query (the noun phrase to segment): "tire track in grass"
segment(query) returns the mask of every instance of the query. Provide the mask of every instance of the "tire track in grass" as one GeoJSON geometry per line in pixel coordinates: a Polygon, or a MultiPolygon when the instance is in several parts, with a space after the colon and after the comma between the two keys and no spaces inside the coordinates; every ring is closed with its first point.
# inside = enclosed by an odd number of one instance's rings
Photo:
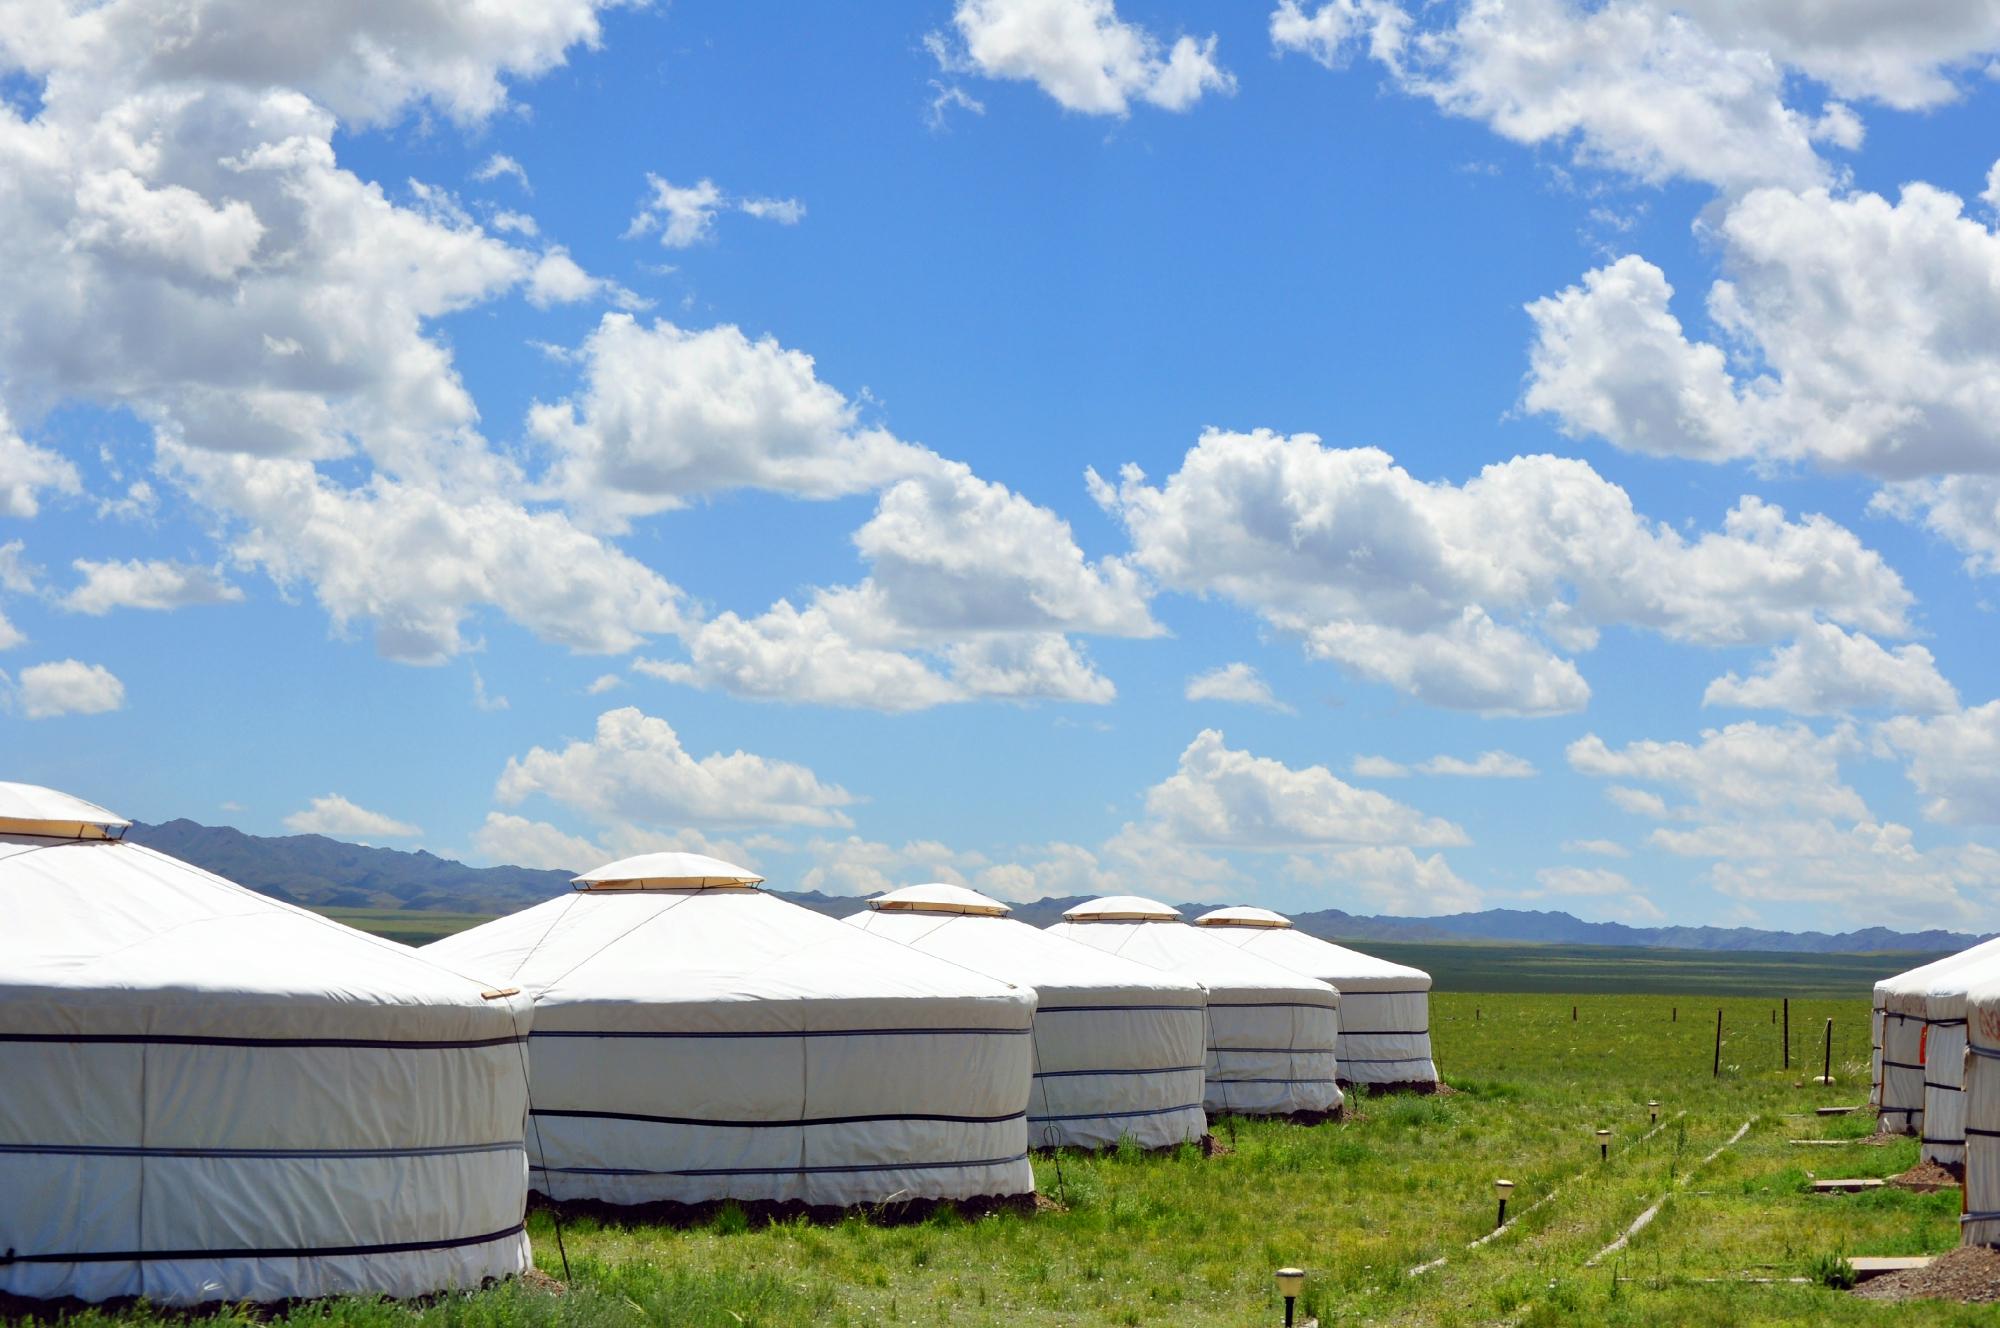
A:
{"type": "MultiPolygon", "coordinates": [[[[1646,1210],[1619,1236],[1584,1263],[1583,1268],[1597,1267],[1603,1259],[1625,1248],[1630,1240],[1648,1226],[1674,1194],[1685,1188],[1694,1175],[1713,1162],[1745,1137],[1754,1122],[1754,1118],[1743,1122],[1732,1136],[1704,1157],[1671,1186],[1663,1196],[1646,1210]]],[[[1501,1323],[1500,1328],[1515,1328],[1527,1318],[1532,1308],[1532,1302],[1525,1302],[1518,1306],[1514,1315],[1501,1323]]]]}
{"type": "Polygon", "coordinates": [[[1746,1120],[1729,1139],[1681,1176],[1659,1199],[1641,1213],[1623,1233],[1585,1262],[1584,1268],[1598,1267],[1604,1259],[1622,1250],[1657,1217],[1669,1200],[1687,1185],[1694,1175],[1744,1138],[1751,1128],[1752,1121],[1746,1120]]]}
{"type": "MultiPolygon", "coordinates": [[[[1518,1222],[1552,1201],[1569,1188],[1581,1183],[1597,1173],[1596,1168],[1587,1168],[1550,1189],[1490,1232],[1468,1243],[1466,1250],[1478,1249],[1512,1230],[1518,1222]]],[[[1685,1111],[1677,1111],[1665,1121],[1657,1123],[1637,1140],[1636,1144],[1642,1144],[1652,1139],[1669,1125],[1684,1118],[1685,1111]]],[[[1415,1277],[1443,1266],[1448,1262],[1448,1255],[1441,1255],[1434,1259],[1410,1268],[1406,1276],[1415,1277]]]]}

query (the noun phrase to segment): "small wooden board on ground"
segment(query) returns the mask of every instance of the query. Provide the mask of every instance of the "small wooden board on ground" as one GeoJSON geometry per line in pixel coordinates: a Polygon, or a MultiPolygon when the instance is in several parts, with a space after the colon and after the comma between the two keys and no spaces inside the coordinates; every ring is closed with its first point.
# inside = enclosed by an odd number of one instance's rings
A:
{"type": "Polygon", "coordinates": [[[1908,1256],[1904,1257],[1852,1257],[1847,1261],[1853,1270],[1857,1282],[1865,1281],[1892,1273],[1923,1268],[1931,1264],[1936,1256],[1908,1256]]]}

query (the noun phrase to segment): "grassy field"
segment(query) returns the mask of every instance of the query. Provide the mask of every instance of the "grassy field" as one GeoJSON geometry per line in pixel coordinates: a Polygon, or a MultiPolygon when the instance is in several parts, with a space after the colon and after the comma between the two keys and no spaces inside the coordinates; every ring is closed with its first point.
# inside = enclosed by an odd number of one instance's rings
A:
{"type": "Polygon", "coordinates": [[[324,908],[316,911],[352,927],[409,945],[420,946],[490,920],[490,915],[417,910],[324,908]]]}
{"type": "MultiPolygon", "coordinates": [[[[1455,1095],[1361,1099],[1354,1119],[1318,1127],[1246,1122],[1217,1128],[1233,1154],[1071,1156],[1037,1162],[1039,1188],[1060,1206],[1031,1216],[942,1217],[894,1228],[861,1219],[755,1227],[731,1209],[694,1230],[576,1220],[565,1224],[571,1289],[561,1297],[517,1283],[422,1306],[337,1302],[295,1310],[284,1323],[339,1325],[691,1325],[733,1328],[808,1325],[1269,1325],[1280,1321],[1270,1271],[1292,1261],[1310,1270],[1305,1310],[1328,1324],[1990,1324],[1992,1311],[1937,1304],[1882,1306],[1816,1285],[1741,1280],[1806,1276],[1824,1256],[1944,1250],[1956,1242],[1957,1193],[1811,1196],[1809,1175],[1890,1175],[1916,1162],[1916,1143],[1867,1144],[1872,1116],[1815,1117],[1813,1106],[1866,1100],[1867,1002],[1859,988],[1849,998],[1793,1000],[1794,1047],[1816,1063],[1782,1071],[1772,1000],[1692,997],[1451,994],[1436,998],[1433,1020],[1439,1058],[1455,1095]],[[1493,1178],[1514,1179],[1516,1223],[1489,1244],[1467,1248],[1493,1226],[1493,1178]],[[1811,1086],[1826,1018],[1836,1020],[1836,1087],[1811,1086]],[[1621,1252],[1593,1265],[1592,1257],[1663,1197],[1662,1213],[1621,1252]],[[1711,1077],[1715,1009],[1725,1012],[1721,1075],[1711,1077]],[[1791,1138],[1855,1137],[1844,1147],[1802,1148],[1791,1138]],[[1614,1130],[1610,1161],[1600,1163],[1593,1130],[1614,1130]],[[1662,1099],[1661,1127],[1649,1128],[1645,1101],[1662,1099]]],[[[537,1213],[532,1225],[539,1267],[562,1276],[551,1220],[537,1213]]],[[[136,1323],[150,1316],[85,1314],[80,1324],[136,1323]]]]}
{"type": "Polygon", "coordinates": [[[1354,948],[1394,961],[1413,965],[1431,973],[1438,990],[1457,992],[1538,992],[1588,994],[1643,994],[1698,993],[1711,996],[1832,997],[1869,992],[1875,982],[1943,956],[1937,953],[1816,954],[1765,952],[1725,952],[1585,946],[1482,943],[1409,943],[1357,941],[1354,948]]]}

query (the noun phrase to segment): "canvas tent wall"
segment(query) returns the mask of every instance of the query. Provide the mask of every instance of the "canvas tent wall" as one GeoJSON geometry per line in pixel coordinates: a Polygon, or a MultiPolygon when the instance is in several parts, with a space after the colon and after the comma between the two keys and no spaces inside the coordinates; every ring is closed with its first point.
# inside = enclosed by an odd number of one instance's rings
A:
{"type": "MultiPolygon", "coordinates": [[[[1968,1045],[1969,994],[1972,989],[2000,980],[2000,949],[1990,954],[1974,956],[1931,981],[1922,1002],[1922,1016],[1926,1022],[1920,1039],[1918,1060],[1923,1064],[1924,1095],[1920,1129],[1922,1159],[1952,1166],[1963,1163],[1966,1137],[1965,1065],[1968,1045]]],[[[1889,998],[1892,1006],[1901,1002],[1893,992],[1889,998]]]]}
{"type": "Polygon", "coordinates": [[[572,893],[430,945],[454,967],[524,989],[535,1001],[529,1143],[533,1185],[553,1196],[629,1204],[733,1199],[843,1206],[908,1199],[962,1199],[1032,1192],[1026,1125],[1035,995],[762,893],[757,875],[701,855],[667,853],[622,860],[578,879],[572,893]]]}
{"type": "MultiPolygon", "coordinates": [[[[1963,968],[2000,961],[2000,939],[1995,939],[1878,982],[1873,993],[1879,1028],[1874,1056],[1876,1073],[1871,1097],[1878,1106],[1881,1129],[1901,1133],[1919,1133],[1923,1124],[1929,1039],[1938,1029],[1930,1014],[1928,996],[1933,987],[1950,980],[1963,968]]],[[[1949,1028],[1962,1030],[1963,1014],[1952,1014],[1949,1028]]]]}
{"type": "Polygon", "coordinates": [[[350,1292],[413,1296],[526,1269],[523,1034],[531,1011],[525,1001],[483,995],[481,984],[441,969],[409,950],[257,894],[157,851],[118,839],[127,823],[98,807],[39,788],[0,783],[0,911],[0,1274],[0,1292],[32,1298],[143,1296],[162,1304],[311,1297],[350,1292]]]}
{"type": "Polygon", "coordinates": [[[2000,976],[2000,942],[1989,942],[1894,977],[1876,985],[1885,1029],[1895,1029],[1896,1042],[1883,1056],[1883,1126],[1919,1133],[1923,1159],[1954,1165],[1962,1161],[1965,1137],[1964,1064],[1967,1044],[1968,990],[2000,976]],[[1895,1110],[1906,1105],[1912,1078],[1921,1085],[1918,1111],[1895,1110]]]}
{"type": "Polygon", "coordinates": [[[1333,1111],[1343,1104],[1337,1078],[1338,990],[1244,952],[1182,922],[1178,911],[1154,900],[1118,895],[1075,906],[1048,933],[1201,982],[1209,994],[1205,1104],[1210,1112],[1265,1114],[1333,1111]]]}
{"type": "Polygon", "coordinates": [[[1199,983],[1061,939],[1007,917],[1007,904],[948,883],[891,890],[845,921],[856,928],[1036,991],[1039,999],[1033,1023],[1034,1087],[1029,1101],[1028,1138],[1034,1146],[1106,1147],[1128,1136],[1143,1147],[1155,1148],[1198,1139],[1207,1131],[1203,1105],[1206,996],[1199,983]]]}
{"type": "Polygon", "coordinates": [[[1880,1111],[1883,1073],[1883,1044],[1885,1033],[1885,1020],[1882,1005],[1883,996],[1879,982],[1872,994],[1871,1025],[1871,1079],[1869,1105],[1880,1111]]]}
{"type": "Polygon", "coordinates": [[[1966,1243],[2000,1247],[2000,979],[1992,975],[1992,965],[1984,965],[1986,976],[1968,987],[1965,996],[1967,1049],[1961,1054],[1963,1073],[1964,1144],[1961,1234],[1966,1243]]]}
{"type": "Polygon", "coordinates": [[[1195,926],[1247,953],[1332,985],[1341,993],[1337,1075],[1344,1084],[1434,1087],[1438,1078],[1432,1056],[1429,1022],[1430,975],[1418,969],[1378,959],[1300,932],[1281,914],[1255,907],[1232,907],[1212,911],[1196,919],[1195,926]]]}

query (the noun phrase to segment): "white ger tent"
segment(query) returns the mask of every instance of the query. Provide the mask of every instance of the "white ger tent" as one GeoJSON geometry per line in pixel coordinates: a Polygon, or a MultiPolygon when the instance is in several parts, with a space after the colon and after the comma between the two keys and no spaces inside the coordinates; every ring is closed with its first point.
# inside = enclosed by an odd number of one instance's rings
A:
{"type": "Polygon", "coordinates": [[[1946,1028],[1962,1039],[1964,1017],[1962,1004],[1946,1017],[1951,1023],[1935,1024],[1928,999],[1933,988],[1952,981],[1963,970],[2000,963],[2000,939],[1995,939],[1880,981],[1872,991],[1876,1026],[1872,1099],[1878,1106],[1881,1129],[1902,1133],[1918,1133],[1923,1125],[1930,1040],[1946,1028]]]}
{"type": "Polygon", "coordinates": [[[1106,1147],[1127,1136],[1151,1149],[1200,1138],[1207,1130],[1203,1105],[1206,996],[1199,983],[1067,941],[1007,917],[1007,904],[951,884],[926,884],[895,890],[869,901],[868,910],[846,919],[850,925],[1006,981],[1034,988],[1040,997],[1033,1023],[1034,1089],[1029,1101],[1029,1141],[1036,1146],[1106,1147]]]}
{"type": "Polygon", "coordinates": [[[1153,900],[1117,895],[1072,907],[1048,933],[1201,982],[1207,990],[1208,1032],[1205,1104],[1211,1112],[1258,1114],[1332,1111],[1342,1104],[1336,1065],[1339,993],[1335,988],[1244,952],[1182,922],[1178,911],[1153,900]]]}
{"type": "Polygon", "coordinates": [[[311,1297],[350,1292],[413,1296],[526,1269],[523,1037],[530,1007],[434,965],[411,951],[268,898],[121,837],[128,822],[96,806],[37,787],[0,783],[0,1197],[0,1292],[32,1298],[143,1296],[162,1304],[311,1297]]]}
{"type": "Polygon", "coordinates": [[[1987,976],[1969,987],[1965,998],[1967,1047],[1961,1054],[1963,1069],[1963,1150],[1964,1176],[1961,1224],[1962,1239],[1969,1244],[2000,1246],[2000,981],[1987,966],[1987,976]]]}
{"type": "Polygon", "coordinates": [[[535,1000],[529,1145],[534,1186],[553,1196],[628,1204],[736,1199],[842,1206],[909,1199],[960,1199],[1032,1192],[1026,1126],[1035,994],[863,932],[760,891],[756,874],[701,855],[659,852],[615,862],[579,878],[572,893],[427,946],[458,969],[522,988],[535,1000]]]}
{"type": "Polygon", "coordinates": [[[1437,1082],[1428,1022],[1431,977],[1421,970],[1379,959],[1300,932],[1281,914],[1257,907],[1228,907],[1203,914],[1194,923],[1218,939],[1295,972],[1333,985],[1341,993],[1337,1076],[1346,1084],[1433,1087],[1437,1082]]]}
{"type": "Polygon", "coordinates": [[[1988,942],[1884,981],[1875,988],[1885,1030],[1895,1030],[1895,1052],[1883,1056],[1882,1124],[1887,1128],[1920,1134],[1923,1159],[1956,1166],[1962,1161],[1965,1138],[1964,1063],[1967,1045],[1968,991],[2000,976],[2000,941],[1988,942]],[[1919,1094],[1917,1111],[1904,1110],[1913,1087],[1919,1094]]]}
{"type": "Polygon", "coordinates": [[[1965,1064],[1968,1045],[1969,995],[1972,990],[2000,980],[2000,948],[1953,967],[1947,974],[1932,981],[1924,998],[1925,1031],[1921,1037],[1919,1058],[1923,1065],[1924,1096],[1920,1127],[1922,1159],[1956,1167],[1964,1161],[1966,1134],[1965,1064]]]}

